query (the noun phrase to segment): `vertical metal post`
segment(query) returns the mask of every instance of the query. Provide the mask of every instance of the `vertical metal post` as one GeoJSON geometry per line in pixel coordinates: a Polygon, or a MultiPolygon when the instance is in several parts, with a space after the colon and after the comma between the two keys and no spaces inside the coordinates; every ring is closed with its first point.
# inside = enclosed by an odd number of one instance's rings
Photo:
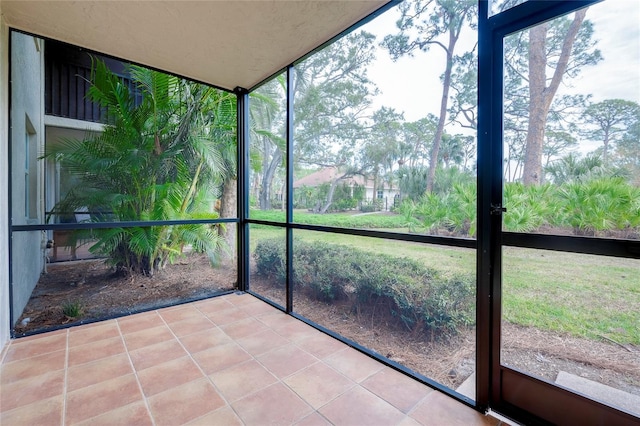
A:
{"type": "Polygon", "coordinates": [[[8,91],[7,95],[8,99],[8,108],[7,112],[2,112],[8,114],[7,143],[7,159],[8,165],[7,169],[8,177],[7,181],[8,187],[7,193],[8,223],[7,235],[8,239],[8,275],[9,307],[10,331],[12,338],[14,335],[14,323],[15,321],[13,285],[13,265],[12,261],[13,253],[13,233],[12,229],[13,223],[13,210],[12,195],[13,191],[12,172],[13,167],[12,139],[11,110],[12,112],[12,75],[13,71],[12,54],[12,38],[13,31],[9,31],[8,50],[7,54],[8,64],[8,91]]]}
{"type": "Polygon", "coordinates": [[[487,175],[487,182],[491,196],[483,202],[490,204],[484,209],[485,219],[490,225],[490,233],[486,236],[489,253],[490,302],[490,356],[489,360],[490,375],[489,404],[495,407],[495,403],[501,396],[500,359],[501,344],[502,300],[502,215],[491,214],[491,205],[503,205],[503,133],[502,129],[503,115],[503,83],[504,79],[503,66],[504,49],[502,35],[490,30],[487,35],[492,53],[490,57],[491,65],[490,73],[486,78],[491,80],[491,92],[484,94],[490,97],[490,116],[485,120],[491,128],[488,140],[491,158],[487,160],[491,168],[487,175]]]}
{"type": "Polygon", "coordinates": [[[286,106],[286,201],[286,256],[287,260],[286,267],[286,313],[293,313],[293,229],[289,226],[293,221],[293,166],[294,162],[293,155],[293,143],[294,125],[293,118],[294,112],[293,108],[294,100],[293,92],[294,82],[294,69],[292,64],[287,69],[287,74],[286,95],[287,99],[286,106]]]}
{"type": "Polygon", "coordinates": [[[491,336],[492,318],[491,284],[492,280],[491,265],[491,247],[490,243],[491,227],[490,207],[491,203],[492,137],[492,127],[489,121],[491,117],[493,88],[491,75],[492,69],[492,58],[491,33],[489,21],[489,1],[481,0],[479,4],[478,29],[478,118],[477,141],[477,221],[478,225],[477,236],[477,268],[476,275],[477,279],[476,312],[476,404],[483,410],[489,407],[491,387],[491,336]]]}
{"type": "Polygon", "coordinates": [[[237,246],[238,254],[237,258],[238,278],[238,289],[242,291],[248,291],[250,286],[249,277],[249,226],[247,222],[249,207],[249,100],[248,90],[239,87],[234,90],[237,97],[237,153],[238,193],[237,200],[238,204],[237,208],[239,221],[237,228],[237,246]]]}

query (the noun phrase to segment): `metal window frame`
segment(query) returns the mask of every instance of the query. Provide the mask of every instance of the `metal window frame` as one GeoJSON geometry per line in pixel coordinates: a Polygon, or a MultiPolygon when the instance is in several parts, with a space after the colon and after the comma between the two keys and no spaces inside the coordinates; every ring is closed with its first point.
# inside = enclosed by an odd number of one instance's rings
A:
{"type": "MultiPolygon", "coordinates": [[[[242,217],[240,213],[240,208],[249,208],[242,204],[242,197],[238,196],[238,216],[234,218],[182,220],[105,222],[93,223],[50,224],[42,223],[22,225],[13,225],[13,167],[12,124],[12,95],[13,91],[12,76],[14,72],[11,59],[13,40],[12,34],[17,33],[48,40],[48,38],[13,28],[9,28],[8,53],[9,62],[8,67],[8,116],[9,120],[8,135],[8,182],[7,201],[9,220],[8,232],[9,242],[8,252],[9,270],[9,305],[10,337],[14,338],[39,333],[16,333],[14,327],[16,319],[14,309],[13,236],[15,232],[27,232],[51,230],[95,229],[159,226],[166,225],[236,223],[238,227],[237,242],[241,236],[247,238],[249,236],[242,234],[242,217]]],[[[240,171],[240,164],[248,164],[248,157],[243,158],[244,140],[248,132],[248,128],[240,127],[243,109],[248,106],[248,91],[241,89],[234,91],[238,97],[238,119],[237,142],[238,165],[240,171]]],[[[171,74],[176,76],[226,92],[230,91],[216,86],[179,75],[171,74]]],[[[109,59],[120,60],[110,55],[85,49],[90,54],[100,55],[109,59]]],[[[132,64],[142,66],[155,71],[166,73],[166,71],[140,64],[133,61],[125,61],[132,64]]],[[[243,268],[238,267],[238,277],[249,266],[243,264],[243,268]]],[[[236,194],[240,194],[241,177],[239,176],[236,194]]],[[[62,328],[81,324],[85,322],[80,322],[67,325],[62,328]]],[[[239,265],[243,256],[238,256],[239,265]]],[[[249,247],[240,243],[238,249],[244,246],[249,247]]],[[[238,280],[240,290],[242,281],[238,280]]]]}
{"type": "MultiPolygon", "coordinates": [[[[577,0],[569,2],[559,0],[529,1],[489,17],[488,0],[479,0],[478,35],[478,165],[477,186],[478,190],[477,213],[478,227],[477,240],[303,224],[293,222],[293,188],[294,100],[292,90],[294,79],[294,66],[328,45],[398,4],[401,0],[393,0],[365,19],[331,39],[250,89],[237,87],[233,92],[237,95],[237,162],[238,166],[237,193],[237,217],[228,219],[139,222],[114,222],[90,224],[12,225],[12,213],[11,142],[8,148],[9,162],[9,186],[7,196],[9,212],[9,298],[12,337],[16,337],[13,330],[13,304],[12,237],[14,232],[50,229],[54,230],[169,225],[192,223],[237,223],[237,257],[238,290],[252,294],[273,306],[389,366],[453,397],[480,412],[492,408],[519,419],[535,422],[542,420],[521,408],[502,403],[500,376],[501,268],[501,250],[503,246],[511,246],[632,258],[640,258],[640,241],[558,236],[502,232],[502,217],[490,214],[491,206],[502,204],[502,59],[503,55],[502,38],[509,34],[594,3],[599,0],[577,0]],[[294,309],[292,280],[293,230],[304,230],[446,246],[476,249],[476,397],[474,401],[435,381],[403,366],[296,313],[294,309]],[[286,72],[287,85],[286,100],[286,220],[279,222],[249,219],[249,93],[275,76],[286,72]],[[286,304],[282,306],[252,291],[250,284],[249,262],[250,224],[258,224],[286,228],[286,304]]],[[[621,412],[596,402],[596,408],[621,412]]],[[[11,111],[11,86],[9,82],[9,111],[11,111]]],[[[8,54],[11,59],[11,35],[8,54]]],[[[11,81],[12,66],[7,72],[11,81]]],[[[11,125],[7,133],[11,141],[11,125]]]]}
{"type": "Polygon", "coordinates": [[[479,407],[487,407],[527,423],[536,424],[550,422],[565,423],[569,421],[584,424],[603,422],[612,424],[638,421],[637,417],[577,394],[514,369],[502,366],[500,362],[502,287],[502,247],[519,247],[636,259],[640,258],[640,241],[603,238],[516,233],[503,231],[501,215],[491,215],[491,206],[502,206],[503,198],[502,160],[503,156],[502,127],[503,113],[503,40],[505,36],[594,4],[601,0],[547,1],[529,1],[488,18],[487,5],[481,0],[481,11],[478,30],[479,44],[478,162],[478,242],[478,326],[477,402],[479,407]]]}

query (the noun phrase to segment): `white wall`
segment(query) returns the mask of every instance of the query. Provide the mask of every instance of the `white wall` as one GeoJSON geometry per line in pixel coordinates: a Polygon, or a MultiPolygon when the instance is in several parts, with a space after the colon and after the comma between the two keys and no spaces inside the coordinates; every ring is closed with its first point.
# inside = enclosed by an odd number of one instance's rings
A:
{"type": "MultiPolygon", "coordinates": [[[[14,225],[44,223],[43,189],[43,161],[36,159],[43,151],[45,134],[44,129],[44,93],[43,89],[44,53],[44,44],[33,37],[15,32],[11,36],[11,62],[12,66],[11,77],[12,81],[11,92],[11,151],[12,183],[11,220],[14,225]],[[27,129],[33,133],[31,137],[31,153],[29,160],[34,166],[31,174],[34,178],[31,185],[25,185],[25,163],[26,159],[25,144],[27,129]],[[27,193],[27,186],[34,199],[31,215],[27,216],[25,212],[25,197],[27,193]]],[[[18,320],[40,276],[43,266],[43,234],[40,230],[31,232],[13,232],[12,239],[13,321],[18,320]]]]}
{"type": "Polygon", "coordinates": [[[2,4],[0,1],[0,195],[0,294],[0,349],[4,347],[9,338],[10,326],[9,309],[9,265],[8,261],[9,239],[8,232],[9,220],[8,201],[7,197],[8,189],[8,136],[8,32],[1,11],[2,4]]]}

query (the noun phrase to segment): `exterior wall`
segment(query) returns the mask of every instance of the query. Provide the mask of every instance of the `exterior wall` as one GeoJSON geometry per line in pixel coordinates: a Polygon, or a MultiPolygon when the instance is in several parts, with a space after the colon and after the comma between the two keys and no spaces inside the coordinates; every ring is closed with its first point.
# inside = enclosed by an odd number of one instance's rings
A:
{"type": "MultiPolygon", "coordinates": [[[[34,37],[15,32],[11,36],[11,76],[12,80],[11,93],[11,169],[12,179],[11,221],[15,225],[44,223],[44,209],[43,190],[44,162],[38,159],[44,148],[44,94],[43,90],[44,54],[44,43],[34,37]],[[27,179],[25,169],[30,170],[27,179]],[[27,158],[30,166],[26,168],[27,158]],[[28,146],[25,139],[29,140],[28,146]]],[[[46,235],[38,230],[31,232],[14,232],[11,238],[12,245],[13,315],[14,322],[19,318],[39,278],[44,265],[44,242],[46,235]]]]}
{"type": "Polygon", "coordinates": [[[8,192],[8,140],[8,66],[9,62],[8,53],[8,32],[1,11],[2,4],[0,1],[0,195],[0,294],[0,350],[5,346],[9,338],[10,324],[9,270],[8,254],[9,248],[9,240],[8,231],[9,221],[8,200],[7,196],[8,192]]]}
{"type": "MultiPolygon", "coordinates": [[[[394,206],[394,202],[395,198],[400,192],[395,188],[391,190],[386,187],[382,188],[378,188],[383,190],[382,203],[382,210],[390,210],[394,206]]],[[[373,194],[373,187],[365,187],[365,201],[369,202],[374,199],[378,199],[377,194],[373,194]]]]}

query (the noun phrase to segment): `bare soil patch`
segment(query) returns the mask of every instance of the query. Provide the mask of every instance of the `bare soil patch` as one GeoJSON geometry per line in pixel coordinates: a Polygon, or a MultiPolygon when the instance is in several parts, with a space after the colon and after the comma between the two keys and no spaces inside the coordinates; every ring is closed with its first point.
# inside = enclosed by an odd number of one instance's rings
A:
{"type": "MultiPolygon", "coordinates": [[[[456,390],[475,370],[475,328],[470,328],[455,336],[445,339],[434,339],[423,334],[416,334],[393,325],[394,321],[387,321],[384,317],[376,316],[372,308],[367,312],[352,312],[347,304],[332,304],[309,299],[295,292],[294,310],[299,314],[422,375],[456,390]]],[[[589,340],[507,323],[502,324],[503,343],[502,358],[504,364],[554,383],[558,374],[562,370],[636,395],[640,395],[640,347],[632,345],[618,345],[611,342],[589,340]]],[[[252,291],[279,303],[284,297],[284,291],[268,280],[254,273],[251,277],[252,291]]]]}
{"type": "Polygon", "coordinates": [[[41,276],[22,315],[16,323],[15,330],[17,334],[41,330],[79,321],[89,321],[123,315],[153,308],[195,299],[210,297],[223,292],[237,288],[237,268],[235,262],[228,261],[215,268],[211,267],[206,256],[202,254],[189,254],[178,262],[151,276],[134,275],[128,276],[118,273],[102,259],[55,263],[48,265],[48,272],[41,276]],[[79,303],[84,314],[76,318],[66,318],[61,307],[66,303],[79,303]]]}
{"type": "MultiPolygon", "coordinates": [[[[217,268],[211,268],[205,256],[193,254],[151,277],[118,275],[102,260],[79,261],[48,265],[48,274],[43,274],[15,328],[17,334],[43,330],[75,322],[101,319],[211,296],[237,288],[236,263],[229,262],[217,268]],[[84,311],[81,317],[74,319],[65,318],[61,306],[68,301],[80,303],[84,311]]],[[[313,300],[295,292],[294,308],[297,313],[410,369],[454,389],[461,385],[475,370],[475,329],[470,328],[455,336],[445,339],[434,339],[423,334],[414,334],[375,314],[375,307],[365,312],[352,312],[348,304],[331,304],[313,300]]],[[[588,340],[506,323],[503,326],[503,343],[502,358],[504,364],[553,382],[559,371],[566,371],[640,396],[640,347],[632,345],[620,345],[612,342],[588,340]]],[[[253,272],[250,285],[253,291],[280,304],[284,304],[284,290],[253,272]]]]}

